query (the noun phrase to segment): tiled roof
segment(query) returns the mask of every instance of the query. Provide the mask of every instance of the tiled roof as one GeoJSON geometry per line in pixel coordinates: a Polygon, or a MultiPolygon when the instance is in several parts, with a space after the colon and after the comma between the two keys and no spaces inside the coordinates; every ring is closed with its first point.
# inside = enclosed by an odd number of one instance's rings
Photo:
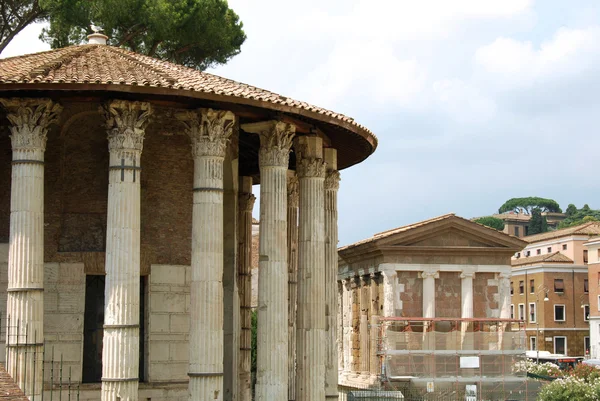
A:
{"type": "Polygon", "coordinates": [[[5,369],[4,365],[0,364],[0,401],[26,401],[28,400],[20,388],[16,385],[11,377],[5,369]]]}
{"type": "Polygon", "coordinates": [[[574,235],[600,235],[600,222],[590,222],[584,224],[572,227],[567,228],[529,236],[523,237],[522,239],[530,243],[532,243],[546,240],[551,239],[574,235]]]}
{"type": "Polygon", "coordinates": [[[531,216],[526,214],[518,213],[504,213],[500,214],[495,214],[491,216],[497,218],[504,220],[510,220],[529,221],[531,218],[531,216]]]}
{"type": "Polygon", "coordinates": [[[539,255],[528,257],[522,257],[511,261],[512,266],[529,265],[537,263],[574,263],[573,260],[558,251],[550,254],[539,255]]]}
{"type": "Polygon", "coordinates": [[[114,85],[135,87],[166,88],[190,93],[198,92],[231,98],[222,100],[237,103],[236,99],[252,100],[291,108],[290,112],[308,111],[333,119],[372,139],[374,147],[378,144],[375,135],[362,125],[358,124],[350,117],[272,92],[211,74],[139,54],[120,48],[106,45],[86,44],[9,58],[0,60],[0,84],[59,84],[114,85]]]}

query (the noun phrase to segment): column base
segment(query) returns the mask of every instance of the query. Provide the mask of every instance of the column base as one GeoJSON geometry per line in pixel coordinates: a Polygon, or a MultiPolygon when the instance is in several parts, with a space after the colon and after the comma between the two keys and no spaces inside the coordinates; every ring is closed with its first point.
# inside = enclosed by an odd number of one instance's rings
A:
{"type": "Polygon", "coordinates": [[[113,401],[117,400],[124,401],[138,401],[138,379],[127,381],[129,379],[114,379],[115,381],[108,381],[103,378],[101,396],[101,401],[113,401]],[[116,381],[117,380],[123,380],[121,381],[116,381]]]}

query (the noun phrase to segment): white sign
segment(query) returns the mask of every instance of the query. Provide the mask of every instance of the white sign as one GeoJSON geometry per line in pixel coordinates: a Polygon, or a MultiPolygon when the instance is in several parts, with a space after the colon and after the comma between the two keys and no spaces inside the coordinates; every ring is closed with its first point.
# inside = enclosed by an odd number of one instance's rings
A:
{"type": "Polygon", "coordinates": [[[427,392],[429,393],[433,393],[434,391],[434,382],[427,382],[427,392]]]}
{"type": "Polygon", "coordinates": [[[475,385],[466,385],[465,398],[466,401],[477,401],[477,386],[475,385]]]}
{"type": "Polygon", "coordinates": [[[477,356],[471,356],[467,357],[460,357],[460,368],[479,368],[479,357],[477,356]]]}

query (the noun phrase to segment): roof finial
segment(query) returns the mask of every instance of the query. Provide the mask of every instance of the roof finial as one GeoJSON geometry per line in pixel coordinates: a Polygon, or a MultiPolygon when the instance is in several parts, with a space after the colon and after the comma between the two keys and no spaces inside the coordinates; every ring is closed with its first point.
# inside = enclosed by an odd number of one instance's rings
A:
{"type": "Polygon", "coordinates": [[[95,44],[106,45],[107,43],[108,36],[107,36],[102,33],[103,29],[99,26],[95,25],[92,23],[90,26],[93,31],[93,33],[87,36],[88,40],[88,44],[95,44]]]}

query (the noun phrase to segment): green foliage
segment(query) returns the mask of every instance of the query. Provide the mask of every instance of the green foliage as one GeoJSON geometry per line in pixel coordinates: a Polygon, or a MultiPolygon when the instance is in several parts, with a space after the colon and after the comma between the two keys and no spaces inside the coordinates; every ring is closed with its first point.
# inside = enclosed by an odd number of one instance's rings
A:
{"type": "Polygon", "coordinates": [[[531,212],[531,218],[529,222],[528,235],[532,235],[547,232],[548,228],[546,217],[542,216],[540,208],[534,207],[531,212]]]}
{"type": "Polygon", "coordinates": [[[475,222],[483,225],[489,227],[493,228],[497,230],[502,231],[504,228],[504,221],[498,218],[491,216],[485,216],[474,220],[475,222]]]}
{"type": "Polygon", "coordinates": [[[593,221],[600,221],[600,210],[591,209],[586,203],[582,208],[574,211],[570,215],[558,225],[559,229],[570,227],[582,224],[593,221]]]}
{"type": "Polygon", "coordinates": [[[530,214],[533,208],[538,208],[542,212],[562,212],[558,203],[551,199],[536,197],[528,197],[524,198],[513,198],[505,202],[499,209],[499,213],[505,213],[511,211],[522,213],[530,214]]]}
{"type": "Polygon", "coordinates": [[[594,380],[588,382],[581,378],[573,376],[569,376],[569,377],[558,379],[544,386],[538,394],[537,400],[542,401],[555,401],[596,400],[600,399],[600,381],[594,380]]]}
{"type": "Polygon", "coordinates": [[[591,383],[600,380],[600,371],[597,367],[581,363],[575,366],[575,368],[571,369],[567,372],[568,375],[582,379],[586,382],[591,383]]]}
{"type": "Polygon", "coordinates": [[[565,212],[565,214],[569,217],[573,216],[577,211],[577,209],[575,205],[573,204],[569,204],[565,212]]]}
{"type": "Polygon", "coordinates": [[[226,0],[1,0],[0,5],[0,51],[26,26],[37,21],[49,21],[51,26],[43,31],[41,38],[55,48],[87,42],[87,35],[93,32],[92,25],[101,26],[109,38],[109,44],[119,46],[160,59],[167,60],[202,70],[215,65],[225,63],[240,52],[240,48],[246,38],[241,21],[236,13],[230,9],[226,0]]]}

